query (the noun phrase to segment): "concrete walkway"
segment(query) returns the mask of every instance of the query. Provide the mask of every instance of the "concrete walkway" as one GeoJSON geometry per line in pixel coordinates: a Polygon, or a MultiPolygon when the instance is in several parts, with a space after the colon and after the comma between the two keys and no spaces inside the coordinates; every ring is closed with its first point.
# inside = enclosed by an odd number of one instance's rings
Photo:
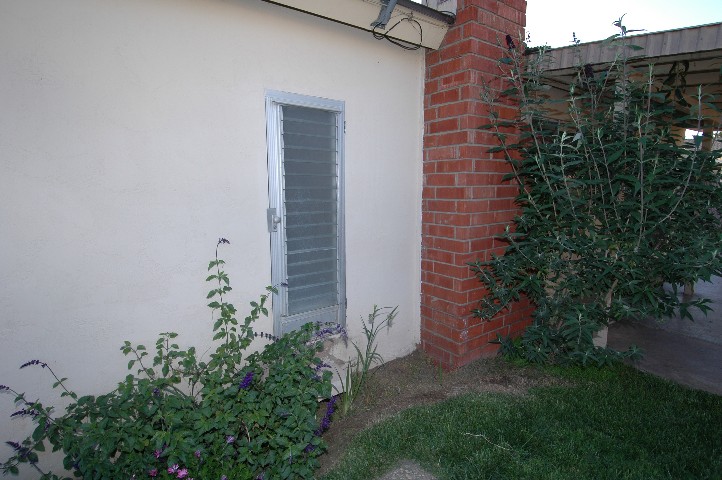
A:
{"type": "Polygon", "coordinates": [[[690,387],[722,395],[722,278],[714,277],[712,282],[699,282],[695,287],[695,295],[710,299],[712,310],[706,316],[698,312],[693,312],[694,320],[678,318],[671,318],[663,322],[650,320],[635,324],[614,324],[609,329],[608,346],[622,351],[634,343],[645,351],[644,358],[636,365],[639,369],[690,387]]]}
{"type": "MultiPolygon", "coordinates": [[[[715,277],[711,283],[700,282],[695,287],[695,295],[711,299],[713,310],[705,316],[696,311],[693,315],[694,321],[688,319],[672,318],[662,323],[651,320],[636,324],[616,324],[609,327],[608,346],[622,351],[634,344],[643,349],[646,355],[635,366],[641,370],[693,388],[702,389],[722,396],[722,278],[715,277]]],[[[437,480],[434,476],[424,470],[415,462],[405,461],[383,476],[378,480],[437,480]]]]}

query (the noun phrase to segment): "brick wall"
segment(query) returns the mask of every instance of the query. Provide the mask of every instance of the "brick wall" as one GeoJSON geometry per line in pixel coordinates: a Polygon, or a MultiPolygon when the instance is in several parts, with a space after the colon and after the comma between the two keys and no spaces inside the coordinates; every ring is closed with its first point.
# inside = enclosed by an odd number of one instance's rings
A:
{"type": "Polygon", "coordinates": [[[516,211],[514,200],[517,188],[501,179],[509,168],[501,155],[488,153],[489,147],[496,145],[494,137],[476,127],[488,122],[486,106],[480,98],[483,83],[499,88],[499,61],[507,33],[518,39],[525,23],[526,0],[459,0],[456,23],[448,32],[440,49],[426,54],[423,217],[422,226],[421,344],[424,351],[447,368],[455,368],[480,357],[494,354],[499,346],[488,343],[498,335],[518,334],[527,325],[531,310],[527,302],[516,304],[490,321],[475,318],[471,312],[485,292],[480,282],[472,275],[467,262],[489,258],[490,254],[503,252],[505,245],[496,238],[512,220],[516,211]]]}

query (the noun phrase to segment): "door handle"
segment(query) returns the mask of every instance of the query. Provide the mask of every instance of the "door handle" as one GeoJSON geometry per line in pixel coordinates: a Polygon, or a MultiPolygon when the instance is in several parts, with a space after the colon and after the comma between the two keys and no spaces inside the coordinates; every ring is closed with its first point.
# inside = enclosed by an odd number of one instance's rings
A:
{"type": "Polygon", "coordinates": [[[267,208],[267,220],[268,228],[269,232],[278,232],[278,225],[281,221],[281,217],[276,214],[276,208],[267,208]]]}

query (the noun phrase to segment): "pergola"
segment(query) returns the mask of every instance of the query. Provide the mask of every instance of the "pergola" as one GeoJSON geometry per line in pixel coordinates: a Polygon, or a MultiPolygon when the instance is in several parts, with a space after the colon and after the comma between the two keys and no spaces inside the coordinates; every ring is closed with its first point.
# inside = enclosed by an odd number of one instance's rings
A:
{"type": "MultiPolygon", "coordinates": [[[[578,76],[585,68],[589,71],[599,72],[621,55],[629,55],[628,65],[642,71],[647,70],[652,65],[657,87],[673,94],[681,117],[689,114],[689,105],[697,105],[699,87],[705,97],[705,102],[715,107],[704,106],[702,113],[706,120],[701,129],[707,134],[719,130],[722,122],[722,36],[722,23],[704,25],[644,34],[626,36],[626,44],[640,47],[623,48],[618,42],[613,44],[604,40],[552,49],[545,53],[545,76],[552,90],[547,93],[552,97],[562,98],[568,94],[570,85],[577,80],[578,76]]],[[[679,129],[699,129],[695,121],[686,121],[679,124],[679,129]]]]}

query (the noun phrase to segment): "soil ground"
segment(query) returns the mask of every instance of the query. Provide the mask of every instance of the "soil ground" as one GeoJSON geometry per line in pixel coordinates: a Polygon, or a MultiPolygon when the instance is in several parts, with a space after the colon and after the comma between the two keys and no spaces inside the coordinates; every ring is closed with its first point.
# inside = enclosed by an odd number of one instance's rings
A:
{"type": "Polygon", "coordinates": [[[454,396],[476,392],[499,392],[523,395],[532,387],[558,384],[562,381],[533,367],[521,367],[505,362],[498,358],[482,359],[451,372],[446,372],[438,367],[420,350],[409,355],[389,362],[374,370],[360,398],[355,402],[351,411],[344,417],[335,414],[331,427],[323,436],[329,447],[327,452],[320,457],[321,466],[316,475],[321,476],[330,470],[339,461],[350,442],[358,432],[409,407],[439,402],[454,396]]]}

